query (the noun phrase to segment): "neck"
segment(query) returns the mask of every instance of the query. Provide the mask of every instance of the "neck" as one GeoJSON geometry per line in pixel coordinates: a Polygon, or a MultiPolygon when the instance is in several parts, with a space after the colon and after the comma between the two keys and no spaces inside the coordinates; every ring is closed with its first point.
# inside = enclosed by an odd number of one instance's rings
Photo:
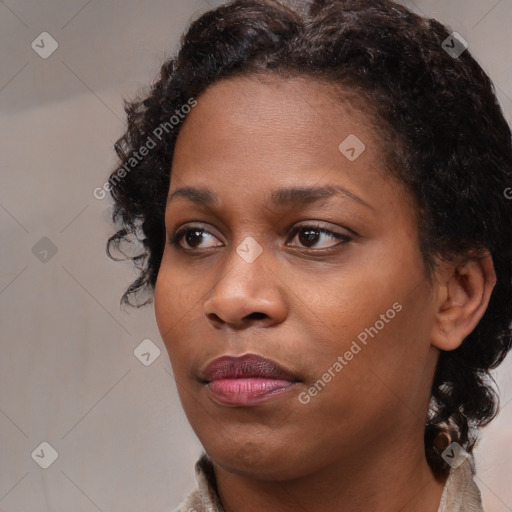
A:
{"type": "Polygon", "coordinates": [[[246,475],[235,474],[228,472],[216,464],[214,466],[220,498],[226,512],[255,512],[263,510],[270,512],[295,512],[299,510],[308,510],[308,512],[325,512],[325,510],[334,510],[346,512],[366,512],[370,510],[392,510],[414,512],[437,512],[440,503],[445,481],[440,481],[435,478],[425,458],[423,447],[423,443],[408,444],[400,440],[388,441],[381,446],[368,446],[350,458],[344,457],[309,474],[300,476],[294,479],[268,481],[246,475]]]}

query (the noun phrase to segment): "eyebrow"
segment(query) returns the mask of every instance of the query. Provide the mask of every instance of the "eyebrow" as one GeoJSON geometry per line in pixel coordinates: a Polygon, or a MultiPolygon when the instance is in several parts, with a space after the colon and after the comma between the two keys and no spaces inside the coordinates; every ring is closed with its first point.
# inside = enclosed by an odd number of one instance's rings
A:
{"type": "MultiPolygon", "coordinates": [[[[283,188],[273,191],[270,197],[271,204],[276,208],[281,208],[287,206],[304,206],[318,201],[324,199],[341,195],[349,198],[362,205],[374,210],[373,207],[361,198],[344,187],[337,185],[325,185],[327,186],[309,187],[297,187],[283,188]]],[[[167,203],[168,204],[176,197],[183,197],[195,203],[211,207],[219,204],[219,197],[207,188],[183,187],[174,191],[169,197],[167,203]]]]}

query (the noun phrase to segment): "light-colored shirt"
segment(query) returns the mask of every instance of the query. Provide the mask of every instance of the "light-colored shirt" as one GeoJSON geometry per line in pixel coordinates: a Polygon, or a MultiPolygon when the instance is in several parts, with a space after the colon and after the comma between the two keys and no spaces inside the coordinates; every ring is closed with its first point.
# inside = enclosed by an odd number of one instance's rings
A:
{"type": "MultiPolygon", "coordinates": [[[[440,506],[437,512],[483,512],[480,492],[473,478],[474,473],[471,461],[468,457],[459,467],[451,469],[443,491],[440,506]]],[[[195,465],[197,486],[180,505],[176,512],[225,512],[218,495],[213,464],[205,453],[195,465]]]]}

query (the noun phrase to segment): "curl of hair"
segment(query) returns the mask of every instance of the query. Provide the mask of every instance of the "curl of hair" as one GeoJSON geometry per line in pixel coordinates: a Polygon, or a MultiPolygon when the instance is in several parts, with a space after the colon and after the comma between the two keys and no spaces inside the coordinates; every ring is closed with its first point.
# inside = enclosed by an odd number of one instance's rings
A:
{"type": "Polygon", "coordinates": [[[430,280],[437,260],[476,257],[486,249],[492,254],[497,280],[487,311],[475,329],[455,351],[441,351],[432,386],[432,398],[425,431],[425,454],[436,476],[445,477],[449,468],[440,455],[438,436],[446,432],[469,452],[473,452],[478,428],[490,422],[497,413],[498,402],[489,371],[501,362],[512,346],[512,201],[505,198],[504,191],[512,186],[512,150],[510,129],[503,115],[490,79],[467,50],[456,59],[445,52],[441,45],[451,32],[437,20],[424,18],[389,0],[317,0],[310,3],[297,1],[297,10],[276,0],[234,0],[195,19],[182,38],[178,54],[164,63],[158,78],[146,96],[124,104],[128,119],[127,130],[115,145],[122,166],[131,165],[126,177],[113,183],[117,170],[112,173],[113,221],[122,223],[119,231],[109,240],[108,248],[117,247],[128,236],[137,233],[145,251],[133,258],[141,273],[122,297],[125,304],[141,293],[149,297],[138,306],[151,301],[165,243],[164,214],[174,148],[182,121],[159,138],[153,132],[193,99],[197,99],[213,83],[239,75],[273,74],[283,78],[297,76],[325,81],[339,87],[340,98],[355,97],[371,112],[380,136],[387,171],[407,186],[418,205],[419,241],[427,275],[430,280]],[[142,160],[131,160],[136,151],[146,144],[151,137],[155,145],[142,160]]]}

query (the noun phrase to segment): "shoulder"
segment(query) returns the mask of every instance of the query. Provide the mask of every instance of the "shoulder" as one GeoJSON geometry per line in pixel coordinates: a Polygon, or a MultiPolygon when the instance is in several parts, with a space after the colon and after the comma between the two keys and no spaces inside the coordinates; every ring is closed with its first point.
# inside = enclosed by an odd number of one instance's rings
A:
{"type": "Polygon", "coordinates": [[[452,468],[444,488],[438,512],[483,512],[480,490],[474,480],[475,473],[473,460],[467,457],[462,464],[455,468],[452,468]]]}
{"type": "Polygon", "coordinates": [[[197,486],[185,499],[175,512],[224,512],[218,496],[213,465],[207,454],[203,454],[197,462],[195,466],[197,486]]]}

